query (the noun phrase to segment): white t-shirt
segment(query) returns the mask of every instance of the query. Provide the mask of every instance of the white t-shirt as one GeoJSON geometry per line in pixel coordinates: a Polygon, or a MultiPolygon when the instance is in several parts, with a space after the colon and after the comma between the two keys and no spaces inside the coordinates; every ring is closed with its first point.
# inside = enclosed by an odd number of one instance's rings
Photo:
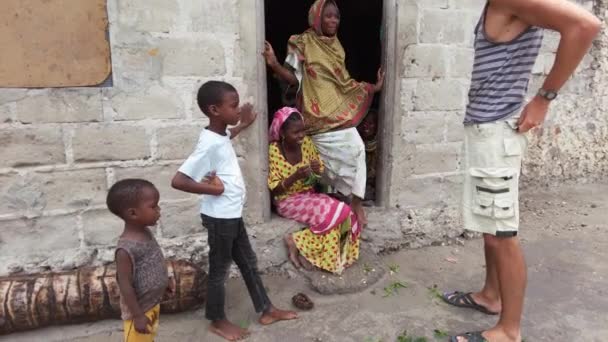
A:
{"type": "Polygon", "coordinates": [[[201,133],[195,150],[182,165],[178,171],[199,182],[211,172],[216,172],[216,175],[222,180],[224,187],[224,191],[220,196],[204,195],[202,197],[200,212],[208,216],[215,218],[230,219],[241,218],[246,196],[246,190],[243,177],[240,168],[237,157],[230,139],[230,131],[224,137],[205,128],[201,133]]]}

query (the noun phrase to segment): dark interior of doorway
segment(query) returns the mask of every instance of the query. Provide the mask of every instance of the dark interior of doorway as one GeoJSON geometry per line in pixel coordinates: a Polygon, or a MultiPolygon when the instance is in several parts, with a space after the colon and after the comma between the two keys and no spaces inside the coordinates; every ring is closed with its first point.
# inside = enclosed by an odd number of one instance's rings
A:
{"type": "MultiPolygon", "coordinates": [[[[336,0],[341,15],[341,19],[338,36],[345,50],[347,70],[355,80],[375,83],[377,70],[380,65],[382,53],[381,38],[383,0],[336,0]]],[[[308,28],[308,10],[315,0],[265,0],[265,24],[266,40],[270,42],[279,61],[286,59],[287,41],[291,35],[301,33],[308,28]]],[[[267,83],[269,126],[272,119],[272,114],[284,105],[281,86],[270,70],[267,76],[267,83]]],[[[368,154],[373,157],[368,160],[368,189],[365,198],[373,201],[375,197],[375,171],[376,165],[372,150],[376,147],[375,137],[364,138],[368,154]]],[[[379,96],[375,96],[370,111],[377,112],[379,104],[379,96]]],[[[374,131],[377,131],[377,116],[373,114],[370,118],[374,131]]]]}

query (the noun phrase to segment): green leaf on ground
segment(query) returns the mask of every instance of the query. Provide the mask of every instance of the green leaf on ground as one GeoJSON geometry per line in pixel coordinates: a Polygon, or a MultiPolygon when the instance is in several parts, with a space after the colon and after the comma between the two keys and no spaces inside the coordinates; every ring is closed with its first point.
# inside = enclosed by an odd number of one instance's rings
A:
{"type": "Polygon", "coordinates": [[[438,299],[442,300],[443,296],[443,295],[439,290],[436,284],[431,287],[428,287],[428,292],[431,298],[434,299],[438,299]]]}
{"type": "Polygon", "coordinates": [[[443,339],[449,336],[449,334],[445,331],[438,329],[434,329],[434,337],[437,339],[443,339]]]}
{"type": "Polygon", "coordinates": [[[394,281],[389,285],[385,287],[384,288],[384,293],[383,297],[389,297],[398,293],[399,288],[407,288],[407,284],[404,283],[399,281],[394,281]]]}
{"type": "Polygon", "coordinates": [[[425,337],[416,337],[408,336],[407,331],[404,331],[402,334],[397,337],[397,342],[428,342],[427,338],[425,337]]]}

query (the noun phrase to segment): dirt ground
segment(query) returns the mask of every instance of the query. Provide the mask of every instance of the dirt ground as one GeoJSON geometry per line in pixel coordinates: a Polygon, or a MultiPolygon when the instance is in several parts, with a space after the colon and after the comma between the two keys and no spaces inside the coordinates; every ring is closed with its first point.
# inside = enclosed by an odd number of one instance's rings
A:
{"type": "MultiPolygon", "coordinates": [[[[484,275],[482,241],[478,239],[450,245],[402,251],[383,257],[383,262],[394,272],[389,272],[377,283],[361,293],[348,295],[322,296],[311,292],[302,276],[290,279],[273,276],[264,279],[271,298],[277,306],[289,308],[291,295],[301,291],[308,293],[316,304],[315,309],[309,312],[301,312],[298,320],[265,327],[259,325],[243,283],[238,279],[231,280],[228,285],[227,312],[232,321],[248,326],[252,334],[246,341],[259,342],[288,341],[403,342],[426,336],[426,341],[448,340],[438,335],[481,329],[492,326],[497,319],[470,310],[453,308],[441,303],[436,297],[437,292],[445,290],[477,290],[482,283],[484,275]],[[408,286],[388,295],[389,291],[397,284],[408,286]]],[[[575,341],[596,342],[608,340],[608,292],[606,285],[608,274],[608,184],[587,184],[523,192],[521,237],[528,265],[529,284],[527,291],[523,327],[525,341],[575,341]]],[[[98,342],[121,341],[122,334],[120,321],[105,321],[86,325],[50,328],[2,337],[1,341],[78,341],[98,342]]],[[[223,341],[207,332],[208,323],[204,320],[203,311],[199,311],[162,317],[158,341],[223,341]]]]}

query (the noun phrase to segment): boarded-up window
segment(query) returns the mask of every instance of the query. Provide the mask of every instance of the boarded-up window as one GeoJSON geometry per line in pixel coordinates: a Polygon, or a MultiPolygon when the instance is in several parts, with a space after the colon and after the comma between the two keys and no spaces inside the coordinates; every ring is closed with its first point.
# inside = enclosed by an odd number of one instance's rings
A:
{"type": "Polygon", "coordinates": [[[104,83],[111,73],[110,50],[107,31],[108,27],[106,0],[0,0],[0,87],[61,87],[98,85],[104,83]]]}

